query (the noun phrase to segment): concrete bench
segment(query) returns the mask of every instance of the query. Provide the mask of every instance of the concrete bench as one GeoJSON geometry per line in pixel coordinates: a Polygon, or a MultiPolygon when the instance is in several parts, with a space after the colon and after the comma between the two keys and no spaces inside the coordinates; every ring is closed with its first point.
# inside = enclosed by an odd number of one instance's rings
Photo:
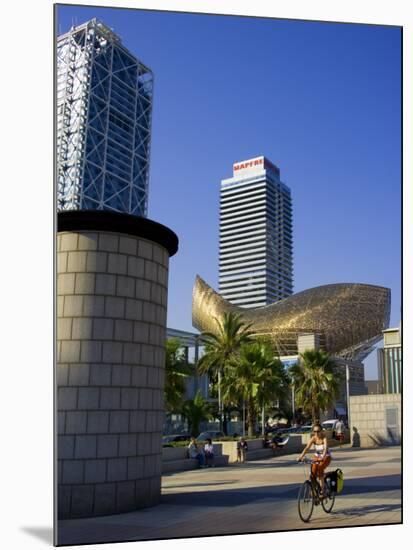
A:
{"type": "MultiPolygon", "coordinates": [[[[187,447],[165,447],[162,451],[162,473],[178,472],[179,471],[191,470],[199,468],[199,463],[197,459],[192,459],[187,457],[187,447]]],[[[222,444],[214,444],[214,463],[215,467],[224,466],[228,465],[229,456],[222,454],[222,444]]]]}

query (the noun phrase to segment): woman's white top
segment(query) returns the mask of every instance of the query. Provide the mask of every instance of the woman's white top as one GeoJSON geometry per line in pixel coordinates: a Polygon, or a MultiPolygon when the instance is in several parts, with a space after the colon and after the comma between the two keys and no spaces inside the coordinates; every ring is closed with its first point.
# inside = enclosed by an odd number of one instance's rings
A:
{"type": "Polygon", "coordinates": [[[213,454],[214,451],[213,444],[208,444],[208,443],[204,445],[204,450],[206,453],[213,454]]]}
{"type": "MultiPolygon", "coordinates": [[[[321,457],[323,454],[326,443],[318,444],[314,443],[315,452],[316,456],[321,457]]],[[[327,450],[326,455],[330,455],[330,452],[327,447],[327,450]]]]}

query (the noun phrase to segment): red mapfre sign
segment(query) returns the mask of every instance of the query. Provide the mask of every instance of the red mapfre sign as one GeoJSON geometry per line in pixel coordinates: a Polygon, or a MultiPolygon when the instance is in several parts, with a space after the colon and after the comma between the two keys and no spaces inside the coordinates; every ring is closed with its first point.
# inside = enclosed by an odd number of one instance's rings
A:
{"type": "Polygon", "coordinates": [[[235,171],[253,167],[257,166],[262,165],[264,161],[263,158],[259,158],[261,159],[257,159],[236,164],[233,165],[234,172],[235,171]]]}

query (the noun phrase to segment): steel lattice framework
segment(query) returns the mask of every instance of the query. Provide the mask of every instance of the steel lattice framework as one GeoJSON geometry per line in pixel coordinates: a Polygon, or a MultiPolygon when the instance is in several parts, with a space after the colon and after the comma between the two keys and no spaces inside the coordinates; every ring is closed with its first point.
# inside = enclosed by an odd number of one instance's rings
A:
{"type": "Polygon", "coordinates": [[[372,348],[382,337],[382,331],[389,325],[391,296],[390,289],[373,285],[353,283],[330,284],[302,291],[273,304],[255,309],[247,309],[231,304],[197,276],[193,290],[192,311],[192,325],[201,331],[217,332],[217,325],[214,319],[220,319],[224,313],[230,311],[241,314],[245,322],[251,325],[251,331],[256,335],[265,335],[270,337],[280,355],[294,355],[298,354],[297,343],[298,335],[304,333],[318,334],[320,338],[320,346],[330,353],[342,358],[355,361],[361,361],[371,352],[372,348]]]}
{"type": "Polygon", "coordinates": [[[143,216],[147,215],[147,206],[151,129],[153,81],[152,72],[126,49],[114,32],[98,20],[94,19],[71,30],[58,38],[57,49],[57,172],[58,190],[57,205],[59,211],[78,209],[109,210],[143,216]]]}

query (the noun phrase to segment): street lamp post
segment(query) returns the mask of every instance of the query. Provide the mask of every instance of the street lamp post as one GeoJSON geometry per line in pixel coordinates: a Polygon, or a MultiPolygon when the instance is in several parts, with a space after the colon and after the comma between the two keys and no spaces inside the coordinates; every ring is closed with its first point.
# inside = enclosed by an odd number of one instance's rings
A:
{"type": "Polygon", "coordinates": [[[346,394],[347,414],[347,421],[350,432],[351,433],[350,411],[350,371],[349,366],[350,365],[346,364],[346,394]]]}
{"type": "Polygon", "coordinates": [[[219,369],[218,372],[218,403],[219,417],[219,421],[220,431],[222,431],[223,427],[222,411],[222,407],[221,388],[221,369],[219,369]]]}

